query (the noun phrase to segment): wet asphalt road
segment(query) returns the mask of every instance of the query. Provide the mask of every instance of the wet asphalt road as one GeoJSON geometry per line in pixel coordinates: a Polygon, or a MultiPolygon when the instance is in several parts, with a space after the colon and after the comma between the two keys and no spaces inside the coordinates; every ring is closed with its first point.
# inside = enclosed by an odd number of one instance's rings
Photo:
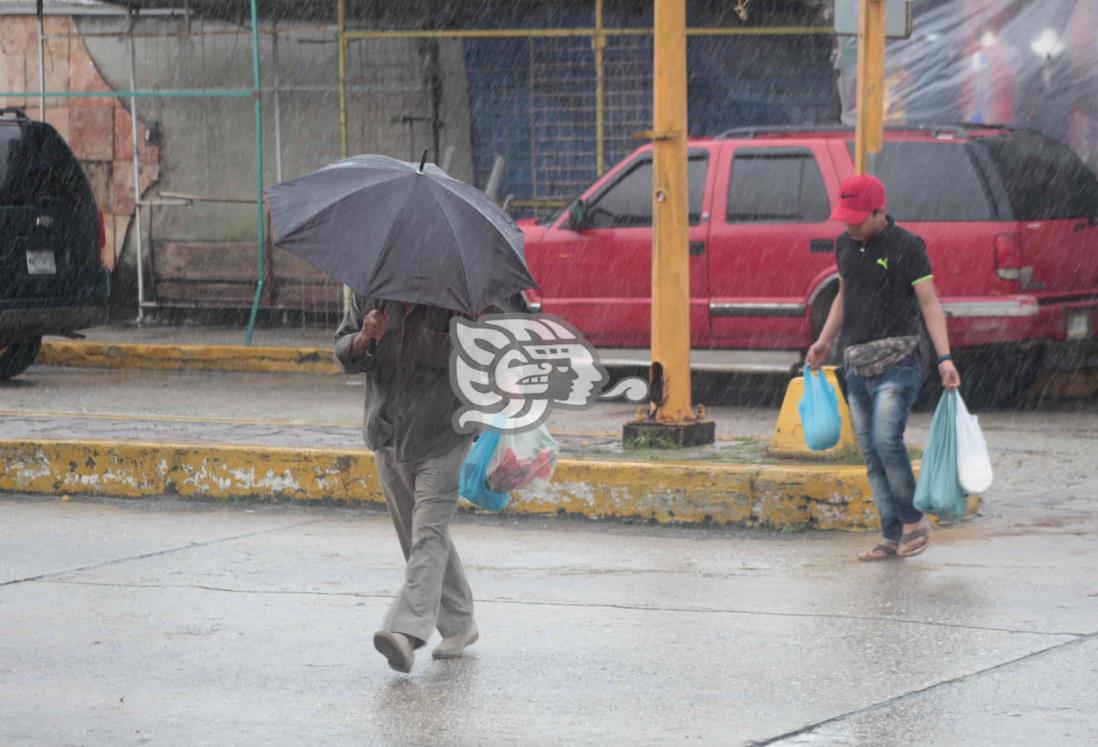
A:
{"type": "Polygon", "coordinates": [[[0,500],[0,614],[6,629],[0,647],[0,743],[17,745],[252,744],[444,745],[665,744],[1093,744],[1098,736],[1098,527],[1093,482],[1051,500],[1035,495],[1009,513],[939,530],[928,553],[907,561],[865,565],[853,559],[869,537],[834,533],[775,535],[731,531],[461,517],[452,530],[474,588],[481,639],[460,662],[436,662],[421,653],[411,676],[396,674],[370,647],[370,637],[399,581],[401,557],[386,516],[373,511],[266,506],[230,507],[163,500],[89,502],[7,496],[0,500]]]}
{"type": "MultiPolygon", "coordinates": [[[[0,496],[0,744],[303,744],[406,745],[766,743],[819,745],[1095,744],[1098,735],[1098,404],[1090,400],[981,414],[996,468],[996,482],[976,520],[936,530],[930,551],[916,559],[865,566],[853,557],[873,540],[867,535],[815,532],[796,534],[462,516],[452,529],[476,595],[481,639],[460,662],[435,662],[421,653],[411,676],[393,673],[369,644],[400,577],[401,555],[386,516],[370,510],[244,504],[228,506],[160,500],[134,502],[0,496]]],[[[118,438],[157,423],[218,434],[224,425],[259,428],[249,438],[355,437],[362,389],[340,378],[105,372],[35,368],[20,383],[0,386],[0,438],[114,428],[118,438]]],[[[774,422],[775,404],[730,398],[712,411],[722,433],[765,435],[774,422]]],[[[611,405],[554,427],[614,431],[631,408],[611,405]]],[[[910,433],[915,444],[924,439],[930,413],[916,413],[910,433]]]]}

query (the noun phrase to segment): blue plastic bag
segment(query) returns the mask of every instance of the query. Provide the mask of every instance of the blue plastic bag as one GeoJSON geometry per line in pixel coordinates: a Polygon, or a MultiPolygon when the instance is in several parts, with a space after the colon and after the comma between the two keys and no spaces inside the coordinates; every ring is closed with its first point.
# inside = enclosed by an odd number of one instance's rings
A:
{"type": "Polygon", "coordinates": [[[958,396],[956,390],[946,390],[940,399],[933,416],[914,497],[914,504],[917,509],[944,519],[961,519],[967,514],[967,501],[965,492],[960,483],[958,474],[956,417],[958,396]]]}
{"type": "Polygon", "coordinates": [[[806,368],[804,374],[804,392],[798,408],[806,444],[812,451],[821,451],[831,448],[837,444],[841,435],[841,421],[836,392],[821,370],[812,371],[806,368]]]}
{"type": "Polygon", "coordinates": [[[544,425],[532,430],[515,433],[496,430],[505,421],[498,417],[494,427],[490,426],[481,434],[463,463],[459,483],[459,494],[479,507],[491,511],[500,511],[509,504],[511,491],[543,486],[550,480],[557,464],[559,446],[544,425]]]}
{"type": "Polygon", "coordinates": [[[488,486],[488,474],[500,442],[500,432],[488,426],[479,436],[463,463],[460,476],[459,489],[460,495],[479,507],[491,511],[500,511],[510,502],[510,492],[493,492],[488,486]]]}

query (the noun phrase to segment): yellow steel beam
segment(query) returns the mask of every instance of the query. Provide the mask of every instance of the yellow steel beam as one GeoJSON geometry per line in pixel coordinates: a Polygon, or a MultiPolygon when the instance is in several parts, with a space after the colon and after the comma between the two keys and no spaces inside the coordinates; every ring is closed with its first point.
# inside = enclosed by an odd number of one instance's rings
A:
{"type": "Polygon", "coordinates": [[[686,23],[685,0],[655,0],[654,13],[653,122],[654,137],[653,177],[652,346],[652,361],[663,368],[663,402],[655,414],[657,421],[684,422],[691,417],[689,349],[690,344],[687,167],[687,110],[686,23]]]}
{"type": "Polygon", "coordinates": [[[346,67],[347,35],[345,25],[346,16],[345,9],[345,0],[337,0],[338,48],[339,105],[340,113],[341,156],[346,158],[348,154],[348,137],[347,126],[348,117],[346,95],[346,67]]]}
{"type": "MultiPolygon", "coordinates": [[[[337,0],[337,20],[339,105],[341,158],[345,158],[349,155],[348,136],[348,112],[346,90],[346,57],[348,40],[346,33],[346,0],[337,0]]],[[[350,287],[345,285],[342,289],[342,302],[344,314],[350,308],[353,297],[353,291],[350,287]]]]}
{"type": "MultiPolygon", "coordinates": [[[[536,28],[424,30],[352,31],[343,33],[347,40],[365,39],[400,38],[425,39],[496,39],[519,38],[616,36],[647,36],[653,33],[649,28],[597,28],[582,27],[578,28],[536,28]]],[[[686,36],[764,36],[787,35],[829,35],[835,33],[831,27],[790,27],[725,28],[721,27],[699,27],[687,29],[686,36]]]]}
{"type": "Polygon", "coordinates": [[[834,29],[829,27],[790,27],[703,27],[687,28],[686,36],[765,36],[834,34],[834,29]]]}
{"type": "Polygon", "coordinates": [[[594,54],[596,85],[595,100],[596,158],[596,174],[600,176],[605,172],[605,73],[604,52],[606,45],[606,37],[603,31],[604,9],[604,0],[595,0],[595,33],[592,39],[594,54]]]}
{"type": "MultiPolygon", "coordinates": [[[[477,29],[357,31],[346,32],[346,37],[351,40],[358,39],[392,39],[396,38],[415,39],[493,39],[561,37],[593,37],[597,31],[593,28],[542,28],[540,29],[477,29]]],[[[649,33],[644,30],[638,30],[639,33],[649,33]]]]}
{"type": "Polygon", "coordinates": [[[855,158],[855,169],[857,174],[867,174],[870,154],[879,153],[883,145],[885,35],[885,19],[886,5],[884,0],[860,0],[857,69],[857,93],[856,104],[857,112],[855,158]]]}

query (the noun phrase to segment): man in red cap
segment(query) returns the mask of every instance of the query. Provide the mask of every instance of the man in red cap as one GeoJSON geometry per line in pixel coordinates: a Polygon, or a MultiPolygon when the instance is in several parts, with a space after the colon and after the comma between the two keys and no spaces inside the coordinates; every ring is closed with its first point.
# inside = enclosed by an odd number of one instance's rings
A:
{"type": "Polygon", "coordinates": [[[961,380],[952,361],[944,313],[936,292],[924,240],[896,225],[886,211],[887,201],[884,185],[875,176],[861,175],[846,179],[841,186],[841,200],[831,216],[849,227],[837,240],[837,263],[840,275],[839,290],[820,335],[807,353],[806,364],[816,370],[829,359],[841,331],[844,346],[843,367],[851,416],[881,522],[882,541],[859,556],[864,562],[914,556],[924,551],[929,543],[929,526],[925,516],[913,506],[915,480],[904,440],[905,426],[922,380],[922,361],[919,353],[920,313],[937,354],[939,375],[945,388],[958,388],[961,380]]]}

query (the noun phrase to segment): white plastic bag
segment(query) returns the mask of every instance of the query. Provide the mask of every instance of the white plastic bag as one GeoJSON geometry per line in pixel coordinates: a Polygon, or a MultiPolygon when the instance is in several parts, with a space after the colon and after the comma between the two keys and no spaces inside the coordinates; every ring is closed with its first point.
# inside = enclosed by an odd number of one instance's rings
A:
{"type": "Polygon", "coordinates": [[[508,493],[517,489],[543,487],[550,479],[556,467],[559,447],[543,424],[535,429],[518,433],[502,433],[499,437],[499,443],[492,458],[487,471],[487,483],[490,490],[501,493],[508,493]]]}
{"type": "Polygon", "coordinates": [[[957,398],[956,424],[958,477],[961,485],[968,494],[978,494],[986,490],[991,486],[993,479],[992,466],[985,438],[978,424],[978,418],[969,412],[959,394],[957,398]]]}

